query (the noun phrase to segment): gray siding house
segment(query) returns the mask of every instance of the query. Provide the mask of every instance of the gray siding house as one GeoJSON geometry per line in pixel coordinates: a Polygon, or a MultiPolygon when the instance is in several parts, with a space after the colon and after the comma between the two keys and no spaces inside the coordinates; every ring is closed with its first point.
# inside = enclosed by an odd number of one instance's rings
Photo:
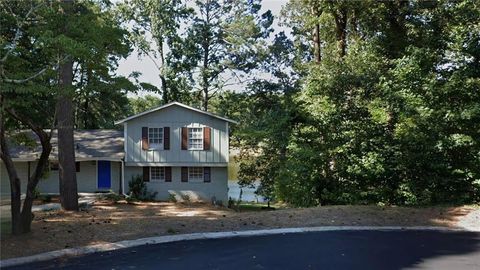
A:
{"type": "MultiPolygon", "coordinates": [[[[122,164],[124,156],[123,147],[123,132],[115,130],[76,130],[74,134],[77,178],[78,192],[85,192],[110,191],[121,192],[122,164]],[[99,177],[101,180],[103,175],[109,175],[110,182],[108,186],[98,182],[99,177]],[[105,164],[109,164],[109,168],[105,168],[105,164]]],[[[36,164],[41,152],[40,142],[34,133],[29,131],[16,133],[17,137],[20,134],[29,141],[35,142],[33,147],[23,143],[18,143],[14,137],[9,138],[9,149],[20,179],[22,194],[26,191],[27,180],[35,168],[36,164]]],[[[37,188],[42,193],[58,194],[59,190],[57,138],[56,130],[54,129],[51,142],[52,144],[52,151],[50,157],[50,165],[49,170],[39,182],[37,188]]],[[[10,189],[9,178],[3,160],[0,164],[0,192],[1,200],[10,197],[10,189]]]]}
{"type": "Polygon", "coordinates": [[[115,123],[124,125],[125,150],[124,169],[124,190],[128,193],[128,181],[137,175],[141,175],[146,182],[149,190],[158,192],[157,199],[166,200],[172,195],[180,198],[187,195],[191,200],[219,200],[226,202],[228,194],[229,129],[229,123],[234,123],[234,121],[175,102],[123,119],[115,123]]]}
{"type": "MultiPolygon", "coordinates": [[[[122,193],[129,194],[128,183],[134,177],[140,176],[146,184],[149,191],[157,192],[157,200],[168,200],[172,195],[181,200],[187,196],[192,200],[215,201],[227,202],[228,196],[229,126],[234,121],[177,102],[173,102],[116,122],[115,124],[123,125],[123,132],[111,130],[75,131],[78,192],[89,192],[111,190],[122,193]]],[[[26,181],[30,165],[32,169],[35,161],[35,152],[20,148],[12,152],[16,154],[14,158],[21,178],[26,181]]],[[[52,169],[46,179],[40,180],[39,191],[47,193],[58,193],[58,174],[55,174],[55,162],[56,154],[52,153],[52,169]]],[[[9,192],[8,178],[3,164],[0,168],[1,188],[2,196],[9,192]]],[[[22,181],[22,190],[27,184],[22,181]]],[[[37,149],[37,156],[41,149],[37,149]]]]}

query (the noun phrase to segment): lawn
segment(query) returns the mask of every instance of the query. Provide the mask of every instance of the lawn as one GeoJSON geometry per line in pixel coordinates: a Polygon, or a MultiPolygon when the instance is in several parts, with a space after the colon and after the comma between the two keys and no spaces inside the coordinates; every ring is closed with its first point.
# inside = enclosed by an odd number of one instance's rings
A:
{"type": "MultiPolygon", "coordinates": [[[[32,227],[32,233],[16,237],[3,233],[1,241],[1,259],[21,256],[25,256],[58,249],[163,235],[199,232],[209,232],[290,227],[335,226],[443,226],[455,227],[459,221],[475,208],[469,207],[424,207],[420,208],[365,206],[327,206],[311,208],[280,208],[273,211],[263,211],[264,205],[244,204],[240,206],[240,211],[198,203],[174,203],[160,202],[138,203],[129,204],[125,202],[116,203],[111,201],[103,200],[95,203],[93,207],[87,210],[78,212],[51,211],[47,212],[36,212],[32,227]]],[[[480,221],[477,214],[473,223],[480,221]]],[[[479,212],[479,208],[474,211],[479,212]]]]}

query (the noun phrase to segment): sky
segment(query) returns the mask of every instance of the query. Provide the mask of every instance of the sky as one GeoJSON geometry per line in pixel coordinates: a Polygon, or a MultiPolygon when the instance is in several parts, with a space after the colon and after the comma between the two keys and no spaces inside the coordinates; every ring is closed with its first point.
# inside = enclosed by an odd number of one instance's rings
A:
{"type": "MultiPolygon", "coordinates": [[[[119,63],[119,67],[117,71],[119,75],[127,76],[136,70],[142,74],[139,78],[140,82],[146,82],[154,85],[160,88],[161,83],[158,75],[158,71],[155,66],[153,62],[149,59],[144,57],[139,57],[135,50],[128,58],[122,59],[119,63]]],[[[286,29],[278,25],[279,21],[279,17],[282,6],[286,4],[288,0],[262,0],[262,6],[261,13],[262,13],[270,9],[275,18],[273,26],[275,32],[272,35],[286,29]]],[[[141,92],[137,94],[129,94],[129,96],[143,96],[148,93],[141,92]]]]}

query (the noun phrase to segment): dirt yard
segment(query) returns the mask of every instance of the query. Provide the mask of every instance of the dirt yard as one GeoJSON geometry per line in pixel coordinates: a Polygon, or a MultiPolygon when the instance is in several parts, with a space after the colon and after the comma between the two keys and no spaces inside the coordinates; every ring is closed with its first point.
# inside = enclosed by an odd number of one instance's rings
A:
{"type": "Polygon", "coordinates": [[[65,248],[153,236],[199,232],[209,232],[289,227],[328,226],[364,226],[368,225],[377,226],[444,226],[455,227],[463,224],[480,226],[480,210],[472,207],[436,207],[418,208],[363,206],[329,206],[301,209],[283,209],[272,211],[256,211],[236,212],[227,208],[215,207],[206,204],[158,203],[139,203],[131,204],[106,201],[95,202],[92,208],[77,213],[59,211],[37,212],[32,226],[32,232],[26,235],[15,237],[7,234],[2,236],[0,254],[2,259],[30,255],[65,248]]]}

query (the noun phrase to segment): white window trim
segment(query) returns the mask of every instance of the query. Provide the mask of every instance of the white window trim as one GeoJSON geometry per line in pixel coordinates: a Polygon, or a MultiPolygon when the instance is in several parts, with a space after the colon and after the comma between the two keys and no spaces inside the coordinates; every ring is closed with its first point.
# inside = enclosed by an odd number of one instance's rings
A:
{"type": "Polygon", "coordinates": [[[149,167],[150,178],[149,178],[151,182],[166,182],[166,174],[165,167],[149,167]],[[159,168],[163,169],[163,179],[159,178],[161,179],[154,179],[152,176],[152,168],[159,168]]]}
{"type": "Polygon", "coordinates": [[[204,150],[204,128],[202,127],[187,127],[187,145],[188,143],[187,148],[189,150],[201,151],[204,150]],[[202,147],[198,148],[191,147],[190,143],[190,139],[189,134],[190,136],[190,130],[192,129],[200,129],[201,141],[201,146],[202,147]]]}
{"type": "Polygon", "coordinates": [[[149,126],[148,129],[147,134],[148,132],[148,145],[150,150],[163,150],[164,146],[164,128],[162,127],[153,127],[149,126]],[[152,129],[154,128],[161,129],[161,133],[162,133],[160,140],[161,138],[161,143],[150,143],[150,131],[151,127],[152,129]]]}
{"type": "Polygon", "coordinates": [[[197,167],[193,166],[195,167],[188,167],[188,182],[195,183],[203,183],[204,181],[204,167],[197,167]],[[201,178],[191,178],[190,175],[190,170],[193,168],[200,168],[201,170],[201,178]]]}

